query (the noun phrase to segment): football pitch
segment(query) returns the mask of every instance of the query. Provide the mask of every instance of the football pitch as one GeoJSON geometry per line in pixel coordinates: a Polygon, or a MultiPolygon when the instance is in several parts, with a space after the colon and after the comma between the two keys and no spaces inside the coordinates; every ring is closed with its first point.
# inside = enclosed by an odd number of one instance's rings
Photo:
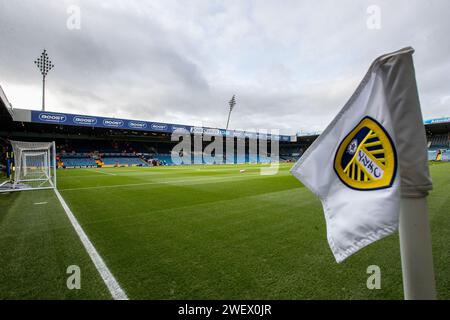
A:
{"type": "MultiPolygon", "coordinates": [[[[58,171],[58,189],[78,221],[110,270],[130,299],[403,299],[403,293],[398,234],[390,236],[367,247],[339,265],[335,262],[326,239],[325,222],[320,201],[288,172],[293,164],[282,164],[277,175],[260,175],[261,165],[223,165],[139,168],[71,169],[58,171]],[[381,290],[367,290],[367,268],[370,264],[381,267],[381,290]]],[[[112,299],[110,294],[52,190],[0,193],[0,299],[112,299]],[[81,289],[69,290],[66,285],[67,269],[72,264],[81,269],[81,289]]],[[[428,198],[438,298],[450,300],[450,191],[450,163],[429,165],[435,187],[428,198]]]]}

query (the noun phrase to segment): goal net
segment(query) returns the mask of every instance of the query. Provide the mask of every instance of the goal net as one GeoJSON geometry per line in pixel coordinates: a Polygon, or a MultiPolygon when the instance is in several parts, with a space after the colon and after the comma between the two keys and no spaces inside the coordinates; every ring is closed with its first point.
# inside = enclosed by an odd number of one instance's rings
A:
{"type": "Polygon", "coordinates": [[[14,155],[14,165],[12,175],[12,180],[3,184],[0,188],[0,192],[9,191],[47,189],[56,188],[56,150],[54,142],[34,142],[10,141],[14,155]]]}

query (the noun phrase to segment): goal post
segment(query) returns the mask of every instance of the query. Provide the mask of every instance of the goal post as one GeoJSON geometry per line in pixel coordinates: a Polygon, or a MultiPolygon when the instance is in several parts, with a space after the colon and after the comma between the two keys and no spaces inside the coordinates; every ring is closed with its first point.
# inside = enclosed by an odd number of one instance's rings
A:
{"type": "Polygon", "coordinates": [[[25,190],[52,189],[56,189],[56,151],[55,142],[34,142],[16,141],[10,140],[14,156],[14,164],[12,174],[12,179],[8,183],[4,183],[0,188],[0,192],[20,191],[25,190]]]}

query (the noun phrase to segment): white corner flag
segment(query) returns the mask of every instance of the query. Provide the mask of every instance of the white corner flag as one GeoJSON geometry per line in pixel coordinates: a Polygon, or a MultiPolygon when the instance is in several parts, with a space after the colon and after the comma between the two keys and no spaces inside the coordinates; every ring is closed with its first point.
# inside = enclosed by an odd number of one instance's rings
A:
{"type": "Polygon", "coordinates": [[[399,224],[399,213],[402,206],[402,198],[425,198],[432,186],[428,168],[426,138],[416,84],[412,55],[414,51],[411,47],[381,56],[374,61],[354,94],[327,128],[309,148],[291,170],[292,174],[321,199],[325,216],[328,241],[337,262],[341,262],[362,248],[396,231],[399,224]]]}

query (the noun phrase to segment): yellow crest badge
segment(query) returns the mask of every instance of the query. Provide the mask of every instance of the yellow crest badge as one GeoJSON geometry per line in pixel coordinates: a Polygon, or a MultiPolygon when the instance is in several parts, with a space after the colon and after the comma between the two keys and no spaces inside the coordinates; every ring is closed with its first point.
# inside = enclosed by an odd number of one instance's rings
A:
{"type": "Polygon", "coordinates": [[[396,175],[397,165],[397,157],[394,144],[388,133],[381,124],[371,117],[365,117],[343,140],[340,144],[337,150],[334,161],[334,170],[342,182],[349,187],[353,189],[366,191],[387,188],[391,187],[396,175]]]}

